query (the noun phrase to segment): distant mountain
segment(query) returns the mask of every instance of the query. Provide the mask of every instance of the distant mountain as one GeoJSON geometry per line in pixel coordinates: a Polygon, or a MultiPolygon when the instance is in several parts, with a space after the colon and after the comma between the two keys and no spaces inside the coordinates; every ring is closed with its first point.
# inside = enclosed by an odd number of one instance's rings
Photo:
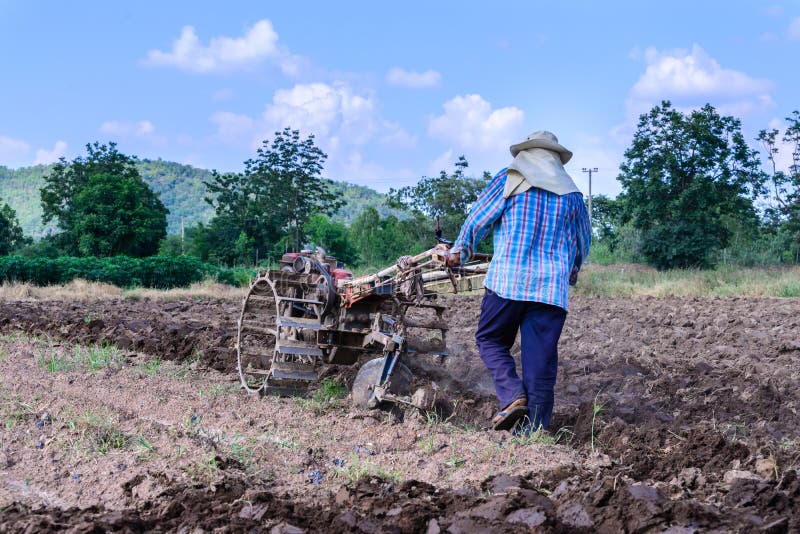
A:
{"type": "MultiPolygon", "coordinates": [[[[208,222],[214,215],[214,209],[204,201],[206,191],[203,182],[211,178],[211,171],[169,161],[144,159],[138,162],[139,170],[144,179],[160,197],[169,212],[167,218],[169,234],[176,234],[180,232],[181,218],[187,227],[200,222],[208,222]]],[[[55,230],[55,225],[43,225],[39,190],[44,184],[44,177],[53,166],[39,166],[11,169],[0,166],[0,202],[6,202],[15,210],[26,235],[38,239],[55,230]]],[[[333,190],[345,200],[345,205],[335,214],[334,219],[350,224],[366,206],[373,206],[384,216],[390,213],[402,216],[400,212],[385,207],[385,196],[368,187],[335,181],[333,190]]]]}
{"type": "Polygon", "coordinates": [[[332,191],[345,200],[345,204],[333,215],[332,219],[350,225],[366,207],[373,207],[384,217],[391,214],[403,219],[409,215],[400,210],[386,207],[386,195],[382,194],[367,186],[352,184],[340,181],[333,181],[332,191]]]}
{"type": "Polygon", "coordinates": [[[204,199],[206,192],[203,182],[211,179],[211,171],[169,161],[144,159],[139,161],[137,166],[144,180],[158,195],[169,211],[167,216],[168,234],[180,234],[181,221],[183,217],[185,227],[192,226],[199,222],[207,222],[214,216],[214,210],[204,199]]]}
{"type": "Polygon", "coordinates": [[[41,217],[42,211],[40,201],[40,189],[44,183],[43,177],[50,167],[40,165],[12,170],[0,165],[0,202],[6,202],[15,210],[25,235],[39,238],[47,234],[47,228],[43,225],[41,217]]]}

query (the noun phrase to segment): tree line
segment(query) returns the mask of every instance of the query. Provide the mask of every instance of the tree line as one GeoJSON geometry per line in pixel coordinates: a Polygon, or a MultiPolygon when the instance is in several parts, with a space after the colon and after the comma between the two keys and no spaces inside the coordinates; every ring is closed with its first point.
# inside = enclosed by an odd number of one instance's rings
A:
{"type": "MultiPolygon", "coordinates": [[[[452,171],[421,179],[416,185],[390,190],[384,202],[397,214],[383,216],[368,206],[348,225],[330,218],[344,204],[332,181],[321,178],[327,156],[316,144],[313,134],[302,139],[299,132],[288,127],[263,142],[253,158],[244,162],[242,172],[212,172],[205,182],[205,200],[216,213],[209,222],[187,227],[182,235],[166,235],[167,209],[138,173],[136,157],[121,154],[113,143],[87,145],[87,155],[57,163],[45,178],[41,199],[45,222],[53,222],[59,231],[33,244],[23,233],[10,206],[0,203],[0,255],[104,257],[122,256],[191,256],[220,266],[269,264],[285,252],[318,246],[350,265],[377,266],[392,262],[401,255],[418,253],[432,245],[436,220],[446,237],[455,238],[469,210],[492,175],[470,176],[467,161],[462,155],[452,171]]],[[[660,268],[711,267],[722,261],[742,264],[799,263],[800,253],[800,112],[794,111],[784,130],[761,130],[757,139],[766,155],[766,161],[745,141],[738,118],[720,115],[711,104],[684,114],[666,100],[641,116],[617,176],[623,191],[615,200],[599,194],[593,200],[594,247],[590,262],[645,262],[660,268]]]]}
{"type": "Polygon", "coordinates": [[[478,179],[464,175],[468,164],[463,155],[452,174],[442,171],[438,177],[423,178],[418,185],[391,191],[385,202],[397,215],[382,216],[375,207],[366,207],[349,226],[330,217],[344,205],[341,189],[321,175],[327,155],[317,146],[313,135],[301,139],[299,131],[287,128],[262,143],[254,158],[245,161],[241,172],[213,173],[203,183],[206,189],[205,202],[213,207],[215,215],[210,221],[185,228],[181,235],[166,235],[166,208],[139,174],[137,157],[120,153],[114,143],[86,145],[86,154],[71,161],[62,158],[45,177],[40,193],[44,223],[54,223],[59,231],[34,243],[23,235],[12,209],[4,204],[0,211],[0,255],[14,253],[29,257],[112,257],[120,255],[139,258],[157,254],[167,256],[192,256],[219,266],[249,266],[272,263],[285,252],[320,247],[350,265],[377,265],[395,260],[400,255],[422,251],[434,243],[433,217],[441,219],[444,228],[455,237],[467,210],[485,184],[486,176],[478,179]]]}
{"type": "Polygon", "coordinates": [[[768,168],[764,170],[758,151],[749,147],[742,133],[740,120],[730,116],[721,116],[711,104],[687,113],[676,110],[668,100],[640,117],[631,145],[625,152],[618,179],[623,191],[615,200],[601,195],[593,198],[594,258],[612,262],[645,262],[660,269],[697,267],[708,268],[722,262],[748,266],[800,262],[800,112],[794,110],[784,129],[761,130],[756,139],[767,156],[768,168]],[[780,168],[779,161],[788,161],[786,168],[780,168]]]}

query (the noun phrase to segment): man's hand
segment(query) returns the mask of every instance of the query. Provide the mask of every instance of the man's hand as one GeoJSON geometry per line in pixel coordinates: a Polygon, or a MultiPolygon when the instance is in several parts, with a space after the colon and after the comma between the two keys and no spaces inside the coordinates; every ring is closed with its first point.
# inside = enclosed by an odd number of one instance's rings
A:
{"type": "Polygon", "coordinates": [[[574,287],[577,283],[578,279],[578,270],[574,267],[573,267],[570,274],[569,279],[569,285],[574,287]]]}
{"type": "Polygon", "coordinates": [[[445,262],[448,267],[456,267],[461,265],[461,258],[462,246],[455,246],[448,250],[445,256],[445,262]]]}

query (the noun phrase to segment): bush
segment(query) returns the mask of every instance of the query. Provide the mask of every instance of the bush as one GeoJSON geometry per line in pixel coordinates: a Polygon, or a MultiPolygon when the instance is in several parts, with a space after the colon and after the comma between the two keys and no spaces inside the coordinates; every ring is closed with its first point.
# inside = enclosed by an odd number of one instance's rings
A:
{"type": "Polygon", "coordinates": [[[701,225],[680,221],[669,224],[657,225],[643,232],[641,248],[642,253],[650,264],[661,270],[681,268],[707,268],[713,265],[712,253],[719,249],[719,232],[714,234],[701,225]]]}
{"type": "Polygon", "coordinates": [[[256,274],[256,269],[252,268],[238,268],[220,268],[215,271],[214,278],[217,282],[237,287],[247,286],[252,278],[254,278],[256,274]]]}
{"type": "Polygon", "coordinates": [[[144,287],[162,289],[185,287],[208,278],[232,285],[239,285],[244,275],[233,270],[220,269],[189,256],[170,257],[166,256],[153,256],[140,259],[123,256],[108,258],[85,257],[29,258],[18,256],[0,257],[0,282],[25,282],[42,286],[67,283],[76,279],[82,279],[107,283],[122,287],[144,287]]]}

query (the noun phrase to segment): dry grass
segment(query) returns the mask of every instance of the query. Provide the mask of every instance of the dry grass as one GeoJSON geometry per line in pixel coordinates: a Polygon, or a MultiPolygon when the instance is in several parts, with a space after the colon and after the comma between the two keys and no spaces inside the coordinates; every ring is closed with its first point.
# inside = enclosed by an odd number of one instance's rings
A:
{"type": "Polygon", "coordinates": [[[26,283],[12,283],[4,282],[0,287],[0,301],[29,300],[89,301],[123,299],[180,300],[198,298],[207,298],[241,300],[246,290],[209,281],[193,284],[187,288],[164,290],[149,289],[145,288],[123,289],[109,284],[82,280],[75,280],[67,284],[54,286],[39,287],[26,283]]]}
{"type": "Polygon", "coordinates": [[[179,288],[167,290],[161,290],[142,288],[133,289],[124,291],[124,298],[131,299],[172,300],[178,300],[204,298],[227,299],[239,301],[244,298],[248,288],[235,287],[208,280],[201,282],[193,284],[187,288],[179,288]]]}
{"type": "Polygon", "coordinates": [[[674,270],[660,272],[654,269],[637,265],[599,266],[590,265],[581,271],[578,285],[574,289],[574,294],[589,296],[649,296],[664,297],[669,296],[692,297],[721,296],[765,297],[800,297],[800,267],[782,268],[747,268],[721,267],[715,270],[674,270]]]}
{"type": "Polygon", "coordinates": [[[75,280],[67,284],[63,285],[39,287],[28,283],[4,282],[0,288],[0,300],[78,300],[85,301],[123,298],[124,290],[110,284],[80,280],[75,280]]]}
{"type": "MultiPolygon", "coordinates": [[[[669,296],[692,297],[717,296],[769,297],[800,297],[800,267],[782,268],[745,268],[721,267],[715,270],[674,270],[660,272],[647,266],[631,264],[605,266],[587,265],[581,272],[578,284],[571,293],[576,295],[610,297],[645,296],[665,297],[669,296]]],[[[40,287],[25,283],[3,283],[0,287],[0,301],[31,300],[95,301],[100,300],[125,299],[175,300],[209,298],[239,301],[245,296],[246,289],[224,285],[208,280],[185,288],[161,290],[143,288],[123,289],[104,283],[76,280],[65,285],[40,287]]]]}

